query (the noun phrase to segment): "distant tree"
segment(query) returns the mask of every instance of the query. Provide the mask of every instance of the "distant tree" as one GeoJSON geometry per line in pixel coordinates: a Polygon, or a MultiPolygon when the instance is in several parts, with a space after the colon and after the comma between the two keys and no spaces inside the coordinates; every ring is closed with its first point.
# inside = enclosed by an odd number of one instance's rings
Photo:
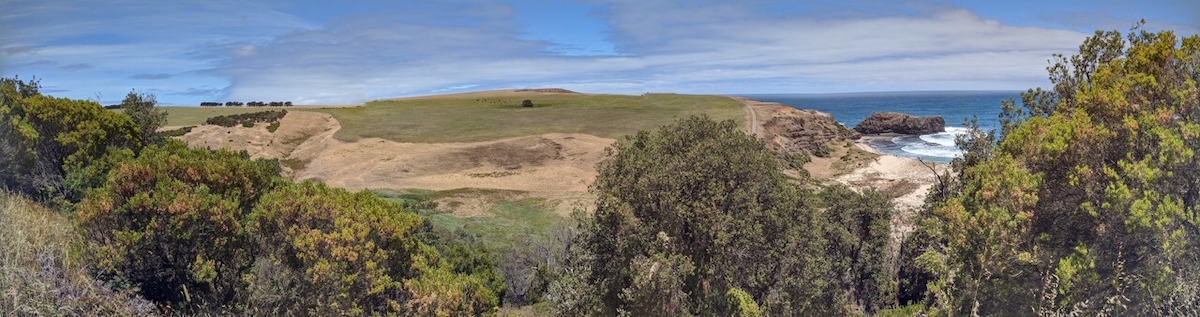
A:
{"type": "Polygon", "coordinates": [[[141,135],[145,144],[161,144],[164,138],[156,131],[166,123],[166,112],[156,106],[157,102],[155,96],[151,94],[142,94],[131,91],[121,103],[121,108],[124,109],[123,113],[131,118],[134,124],[138,126],[141,135]]]}

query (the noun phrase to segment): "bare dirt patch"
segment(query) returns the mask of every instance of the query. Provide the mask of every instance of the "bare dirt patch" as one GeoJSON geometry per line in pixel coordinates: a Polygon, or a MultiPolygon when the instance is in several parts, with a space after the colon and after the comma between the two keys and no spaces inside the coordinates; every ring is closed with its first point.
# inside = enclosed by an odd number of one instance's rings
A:
{"type": "MultiPolygon", "coordinates": [[[[416,188],[440,191],[467,188],[522,192],[532,197],[543,197],[556,207],[556,212],[565,215],[590,198],[587,189],[596,176],[595,165],[605,157],[604,149],[616,140],[577,133],[552,133],[481,142],[431,143],[405,143],[375,138],[367,138],[352,142],[343,142],[332,137],[341,126],[330,114],[302,111],[290,111],[281,121],[277,132],[268,132],[265,124],[248,127],[199,126],[181,138],[194,147],[222,148],[247,151],[252,158],[280,159],[287,175],[296,180],[318,180],[332,186],[353,190],[370,189],[401,189],[416,188]]],[[[464,206],[466,215],[486,207],[466,208],[478,204],[485,204],[495,198],[487,195],[469,195],[448,200],[444,203],[464,206]]]]}

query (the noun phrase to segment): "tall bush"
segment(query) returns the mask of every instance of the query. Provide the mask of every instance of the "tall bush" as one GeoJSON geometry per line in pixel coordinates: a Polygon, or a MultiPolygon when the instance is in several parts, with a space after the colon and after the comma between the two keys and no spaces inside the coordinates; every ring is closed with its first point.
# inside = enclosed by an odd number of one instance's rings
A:
{"type": "Polygon", "coordinates": [[[104,187],[89,192],[86,199],[78,205],[79,225],[90,242],[87,254],[104,276],[117,282],[127,282],[148,299],[191,306],[232,304],[242,284],[240,274],[250,266],[255,255],[251,237],[246,230],[244,220],[254,207],[259,197],[272,188],[279,170],[273,162],[248,160],[244,154],[227,151],[193,150],[175,140],[164,145],[146,148],[137,158],[119,165],[110,173],[104,187]]]}

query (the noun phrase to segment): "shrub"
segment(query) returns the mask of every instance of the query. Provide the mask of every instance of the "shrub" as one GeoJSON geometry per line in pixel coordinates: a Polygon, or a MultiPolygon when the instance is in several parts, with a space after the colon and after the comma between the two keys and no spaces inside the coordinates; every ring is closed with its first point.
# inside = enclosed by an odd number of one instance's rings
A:
{"type": "Polygon", "coordinates": [[[533,107],[534,105],[532,101],[528,99],[526,99],[522,101],[522,107],[533,107]]]}
{"type": "Polygon", "coordinates": [[[238,114],[217,116],[206,119],[205,123],[215,125],[226,127],[232,127],[237,125],[241,125],[245,127],[251,127],[258,123],[265,122],[270,123],[274,123],[286,116],[287,110],[279,110],[277,111],[266,111],[238,114]]]}
{"type": "MultiPolygon", "coordinates": [[[[302,300],[285,305],[291,313],[302,312],[315,315],[360,315],[366,312],[401,312],[405,296],[403,281],[418,274],[412,267],[413,256],[419,249],[414,234],[421,222],[415,215],[401,211],[397,205],[378,198],[368,192],[350,193],[340,189],[333,189],[318,183],[306,182],[282,186],[264,196],[249,221],[249,232],[256,236],[267,260],[281,271],[299,277],[296,291],[302,300]]],[[[269,276],[256,276],[250,279],[253,286],[269,276]]],[[[268,298],[261,294],[252,294],[252,300],[262,301],[268,298]]]]}
{"type": "Polygon", "coordinates": [[[471,251],[449,247],[445,255],[416,239],[422,223],[416,215],[402,210],[400,205],[381,199],[369,192],[351,193],[317,183],[306,182],[282,186],[264,196],[248,222],[249,232],[259,238],[260,249],[266,252],[247,278],[251,288],[250,301],[262,313],[283,311],[289,314],[333,315],[391,314],[438,315],[480,314],[494,311],[499,302],[498,288],[502,285],[490,270],[490,262],[473,255],[471,251]]]}
{"type": "Polygon", "coordinates": [[[69,169],[83,167],[106,155],[109,149],[140,148],[142,138],[136,125],[125,115],[104,109],[96,102],[43,96],[38,91],[38,83],[5,78],[0,80],[0,138],[0,159],[4,166],[0,170],[4,185],[10,189],[46,200],[63,199],[72,202],[81,198],[74,195],[82,190],[64,187],[63,182],[69,169]]]}
{"type": "Polygon", "coordinates": [[[179,137],[191,132],[191,130],[196,126],[187,126],[176,129],[160,132],[165,137],[179,137]]]}
{"type": "Polygon", "coordinates": [[[705,117],[688,117],[654,132],[640,132],[621,143],[599,167],[599,174],[593,186],[598,197],[593,218],[585,220],[575,248],[586,250],[579,267],[566,270],[561,285],[578,282],[573,272],[582,272],[595,296],[580,296],[574,293],[555,294],[568,288],[552,286],[556,310],[575,312],[591,310],[586,305],[596,298],[603,313],[630,312],[651,312],[667,306],[683,313],[706,315],[726,315],[725,291],[731,288],[742,289],[774,314],[817,314],[836,311],[844,306],[826,282],[832,274],[826,254],[825,220],[811,204],[811,194],[786,180],[775,157],[756,139],[747,135],[733,121],[715,122],[705,117]],[[676,276],[655,276],[659,268],[676,276]]]}
{"type": "Polygon", "coordinates": [[[89,243],[87,247],[89,259],[95,263],[102,276],[114,281],[128,281],[148,299],[190,307],[232,303],[241,285],[241,273],[250,266],[254,255],[250,238],[243,227],[243,220],[263,193],[270,190],[279,170],[278,165],[267,161],[250,161],[242,154],[222,150],[188,149],[179,141],[169,141],[166,145],[146,148],[137,158],[119,165],[110,174],[104,187],[91,191],[78,207],[79,224],[89,243]]]}

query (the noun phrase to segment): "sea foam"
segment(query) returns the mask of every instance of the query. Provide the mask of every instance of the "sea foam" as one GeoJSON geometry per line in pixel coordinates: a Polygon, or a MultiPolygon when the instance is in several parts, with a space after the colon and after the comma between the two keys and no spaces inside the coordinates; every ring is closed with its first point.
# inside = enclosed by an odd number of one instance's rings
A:
{"type": "Polygon", "coordinates": [[[922,135],[916,137],[910,136],[904,136],[893,138],[892,142],[903,151],[910,153],[918,157],[924,157],[937,159],[947,161],[956,157],[961,157],[963,152],[955,146],[955,140],[957,136],[967,133],[970,129],[963,127],[946,127],[946,131],[937,133],[922,135]]]}

